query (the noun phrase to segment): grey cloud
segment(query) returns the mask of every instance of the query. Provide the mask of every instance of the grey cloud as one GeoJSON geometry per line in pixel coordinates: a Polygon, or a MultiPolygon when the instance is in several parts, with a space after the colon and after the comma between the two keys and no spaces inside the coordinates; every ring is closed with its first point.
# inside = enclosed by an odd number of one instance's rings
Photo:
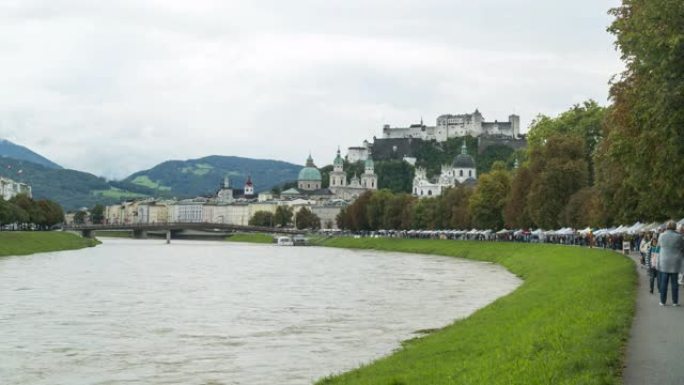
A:
{"type": "Polygon", "coordinates": [[[181,159],[214,154],[275,158],[302,164],[310,149],[319,165],[329,163],[338,145],[344,148],[381,134],[382,124],[404,125],[418,121],[421,116],[430,123],[441,113],[471,111],[478,107],[488,119],[505,119],[511,111],[520,114],[525,125],[538,113],[555,114],[588,97],[605,102],[608,78],[622,68],[605,28],[611,19],[605,14],[610,4],[588,0],[561,3],[526,0],[442,1],[438,0],[366,1],[256,1],[252,2],[163,0],[96,2],[85,0],[17,0],[0,3],[0,20],[2,24],[0,70],[9,75],[0,78],[0,137],[8,137],[39,152],[63,165],[110,177],[124,177],[129,173],[171,158],[181,159]]]}

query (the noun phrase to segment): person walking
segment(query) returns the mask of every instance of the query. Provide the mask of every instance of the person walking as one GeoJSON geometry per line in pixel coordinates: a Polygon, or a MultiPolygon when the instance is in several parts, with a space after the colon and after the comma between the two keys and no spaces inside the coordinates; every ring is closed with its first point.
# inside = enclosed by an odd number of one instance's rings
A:
{"type": "Polygon", "coordinates": [[[646,264],[648,269],[649,281],[649,292],[653,294],[654,287],[654,283],[658,282],[657,288],[660,292],[659,285],[659,276],[657,268],[657,264],[659,249],[657,242],[658,238],[654,235],[651,239],[649,249],[646,255],[646,264]]]}
{"type": "Polygon", "coordinates": [[[639,247],[640,257],[640,263],[642,267],[647,267],[646,259],[647,255],[650,249],[650,240],[647,235],[642,235],[639,247]]]}
{"type": "Polygon", "coordinates": [[[677,224],[673,221],[669,221],[666,226],[666,231],[659,236],[658,243],[660,251],[657,263],[657,269],[659,273],[660,306],[665,306],[667,298],[668,282],[670,283],[672,292],[671,297],[673,306],[679,306],[679,286],[677,281],[678,275],[682,268],[682,260],[684,256],[684,240],[681,235],[675,231],[677,224]]]}

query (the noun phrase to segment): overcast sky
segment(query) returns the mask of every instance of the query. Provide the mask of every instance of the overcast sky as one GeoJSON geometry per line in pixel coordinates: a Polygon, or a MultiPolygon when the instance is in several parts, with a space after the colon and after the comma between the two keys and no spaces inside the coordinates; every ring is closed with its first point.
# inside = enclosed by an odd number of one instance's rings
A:
{"type": "Polygon", "coordinates": [[[611,36],[605,30],[612,18],[606,12],[619,1],[459,0],[270,0],[262,1],[192,0],[0,0],[0,136],[33,149],[63,166],[117,179],[165,160],[195,158],[214,154],[274,159],[303,164],[310,150],[319,167],[332,162],[338,145],[344,149],[381,134],[382,125],[404,126],[421,120],[433,125],[439,114],[472,112],[478,107],[487,120],[506,120],[510,113],[519,114],[525,128],[536,114],[554,115],[590,97],[606,105],[609,78],[623,68],[611,36]]]}

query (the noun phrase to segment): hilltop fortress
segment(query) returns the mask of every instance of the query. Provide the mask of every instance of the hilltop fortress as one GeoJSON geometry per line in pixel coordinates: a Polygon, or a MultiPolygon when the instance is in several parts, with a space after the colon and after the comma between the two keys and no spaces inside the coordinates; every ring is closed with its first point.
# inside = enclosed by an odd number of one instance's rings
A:
{"type": "Polygon", "coordinates": [[[443,142],[450,138],[468,136],[476,137],[485,136],[504,137],[516,139],[520,134],[520,116],[513,114],[509,116],[507,122],[500,121],[488,122],[484,121],[482,114],[477,109],[472,114],[460,114],[456,115],[448,114],[442,115],[437,118],[435,126],[428,126],[422,123],[410,125],[409,127],[392,127],[386,124],[383,128],[383,139],[411,138],[418,138],[424,140],[434,140],[438,142],[443,142]]]}

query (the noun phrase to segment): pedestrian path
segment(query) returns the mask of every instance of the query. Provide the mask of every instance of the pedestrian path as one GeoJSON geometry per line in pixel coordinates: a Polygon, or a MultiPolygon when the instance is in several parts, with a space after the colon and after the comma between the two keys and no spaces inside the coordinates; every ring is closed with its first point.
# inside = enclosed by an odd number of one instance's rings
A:
{"type": "MultiPolygon", "coordinates": [[[[640,267],[636,255],[633,256],[639,278],[638,291],[636,305],[636,312],[627,346],[625,365],[623,372],[624,385],[662,384],[667,385],[684,384],[684,307],[660,306],[658,290],[654,289],[654,294],[649,294],[647,270],[640,267]]],[[[684,297],[684,288],[680,287],[680,303],[684,297]]],[[[670,294],[668,291],[668,304],[671,304],[670,294]]]]}

